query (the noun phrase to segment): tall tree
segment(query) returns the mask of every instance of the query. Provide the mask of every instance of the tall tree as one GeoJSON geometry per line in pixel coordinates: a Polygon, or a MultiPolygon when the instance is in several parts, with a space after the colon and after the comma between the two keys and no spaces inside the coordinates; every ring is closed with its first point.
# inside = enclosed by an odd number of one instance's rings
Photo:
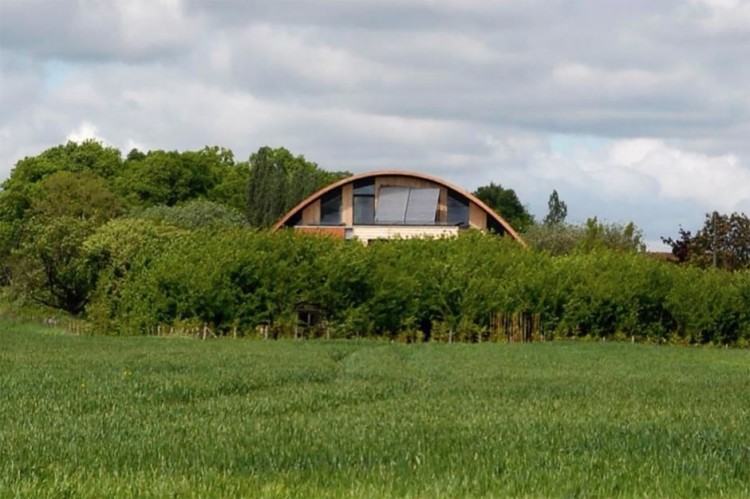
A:
{"type": "Polygon", "coordinates": [[[750,268],[750,220],[745,213],[733,213],[729,215],[714,212],[705,215],[704,225],[694,235],[689,231],[679,228],[677,240],[670,237],[662,238],[663,242],[672,248],[672,252],[679,261],[690,263],[703,267],[715,267],[731,270],[750,268]]]}
{"type": "Polygon", "coordinates": [[[487,185],[479,187],[474,193],[476,196],[511,224],[516,230],[524,231],[535,222],[533,217],[521,202],[513,189],[508,189],[504,188],[499,184],[493,182],[487,185]]]}
{"type": "Polygon", "coordinates": [[[250,224],[260,227],[266,227],[272,224],[287,211],[300,201],[318,189],[341,178],[352,175],[348,172],[332,172],[321,169],[317,164],[308,161],[301,155],[295,156],[285,148],[271,148],[266,146],[261,148],[249,158],[250,170],[248,176],[246,213],[250,224]]]}
{"type": "Polygon", "coordinates": [[[36,195],[29,210],[30,216],[23,221],[18,247],[13,249],[9,259],[10,281],[12,287],[19,295],[39,303],[65,310],[73,314],[80,314],[86,305],[95,286],[97,274],[96,265],[85,255],[83,243],[99,226],[120,213],[119,201],[107,188],[102,178],[88,171],[77,173],[60,171],[47,177],[39,183],[36,195]]]}
{"type": "Polygon", "coordinates": [[[545,217],[543,223],[550,226],[563,224],[565,222],[567,215],[567,206],[565,202],[560,199],[556,190],[553,190],[548,201],[548,213],[545,217]]]}

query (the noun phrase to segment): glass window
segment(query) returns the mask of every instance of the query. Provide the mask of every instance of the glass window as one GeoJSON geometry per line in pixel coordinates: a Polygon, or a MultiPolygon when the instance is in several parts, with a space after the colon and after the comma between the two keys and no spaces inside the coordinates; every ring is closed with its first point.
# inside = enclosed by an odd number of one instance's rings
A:
{"type": "Polygon", "coordinates": [[[353,205],[353,220],[354,224],[374,224],[375,220],[375,210],[374,195],[355,195],[353,205]]]}
{"type": "Polygon", "coordinates": [[[440,190],[437,188],[411,188],[409,195],[408,202],[406,211],[405,222],[409,224],[434,224],[436,219],[439,194],[440,190]]]}
{"type": "Polygon", "coordinates": [[[449,189],[447,199],[447,223],[450,225],[468,226],[469,222],[469,200],[465,197],[449,189]]]}
{"type": "Polygon", "coordinates": [[[321,225],[337,225],[341,223],[341,210],[342,196],[341,189],[338,188],[323,195],[321,202],[321,212],[320,221],[321,225]]]}
{"type": "Polygon", "coordinates": [[[378,207],[375,216],[376,223],[404,223],[410,188],[406,187],[380,187],[378,195],[378,207]]]}
{"type": "Polygon", "coordinates": [[[368,178],[355,181],[353,185],[353,192],[355,196],[364,195],[375,195],[375,187],[373,178],[368,178]]]}
{"type": "Polygon", "coordinates": [[[355,181],[353,185],[353,224],[375,224],[375,186],[373,178],[366,178],[355,181]]]}

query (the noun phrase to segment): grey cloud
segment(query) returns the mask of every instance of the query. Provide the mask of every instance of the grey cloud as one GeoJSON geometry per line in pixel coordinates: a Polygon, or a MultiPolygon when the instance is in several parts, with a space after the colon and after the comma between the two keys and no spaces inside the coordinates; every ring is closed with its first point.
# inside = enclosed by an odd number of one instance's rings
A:
{"type": "Polygon", "coordinates": [[[0,45],[39,58],[89,61],[93,62],[114,60],[141,61],[177,56],[191,44],[195,42],[189,35],[196,24],[183,17],[179,5],[164,1],[129,0],[125,2],[103,2],[91,0],[52,1],[48,0],[4,0],[0,5],[0,45]]]}
{"type": "Polygon", "coordinates": [[[97,135],[120,147],[195,148],[214,143],[231,147],[241,159],[262,144],[286,146],[328,167],[358,171],[385,166],[429,171],[471,188],[491,180],[515,187],[536,213],[543,216],[547,196],[553,187],[563,192],[575,218],[598,215],[611,220],[636,220],[653,240],[679,224],[699,223],[706,196],[692,201],[665,197],[658,175],[634,174],[616,162],[594,176],[577,165],[591,160],[577,153],[561,160],[550,147],[549,135],[592,136],[615,142],[641,136],[657,138],[671,157],[700,152],[690,160],[704,178],[724,155],[734,154],[741,168],[750,162],[750,98],[746,93],[750,69],[744,62],[750,31],[750,11],[742,1],[734,10],[701,0],[629,1],[534,0],[526,2],[474,0],[364,0],[251,2],[180,0],[105,2],[92,1],[5,0],[0,5],[0,154],[4,173],[19,158],[60,142],[85,123],[96,127],[97,135]],[[630,198],[602,188],[619,181],[633,186],[630,198]]]}

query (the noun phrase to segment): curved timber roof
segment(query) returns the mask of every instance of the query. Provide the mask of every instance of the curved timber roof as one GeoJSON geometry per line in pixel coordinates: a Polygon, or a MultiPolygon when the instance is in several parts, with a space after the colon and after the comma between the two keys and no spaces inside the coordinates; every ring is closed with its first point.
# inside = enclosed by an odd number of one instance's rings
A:
{"type": "Polygon", "coordinates": [[[335,189],[358,180],[384,176],[398,176],[418,179],[428,181],[452,190],[463,196],[486,212],[487,216],[497,221],[513,239],[526,246],[525,242],[521,238],[518,234],[508,222],[477,197],[471,193],[461,188],[442,179],[433,176],[420,173],[398,170],[379,170],[354,175],[340,180],[329,185],[315,192],[299,203],[282,217],[273,227],[273,231],[283,227],[295,215],[327,193],[335,189]]]}

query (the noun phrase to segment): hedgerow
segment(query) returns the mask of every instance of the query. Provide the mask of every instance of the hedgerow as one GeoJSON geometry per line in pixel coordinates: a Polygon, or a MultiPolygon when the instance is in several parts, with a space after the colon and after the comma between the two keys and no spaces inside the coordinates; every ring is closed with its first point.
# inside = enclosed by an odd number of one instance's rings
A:
{"type": "Polygon", "coordinates": [[[106,258],[99,245],[100,278],[89,309],[96,331],[117,334],[153,334],[187,324],[201,324],[218,334],[256,334],[260,330],[273,337],[318,334],[343,337],[376,336],[389,338],[479,340],[492,338],[493,317],[521,315],[538,318],[538,333],[545,337],[628,338],[651,341],[746,344],[750,334],[750,279],[747,273],[696,269],[650,259],[642,254],[596,249],[560,256],[521,248],[516,242],[473,231],[456,238],[431,240],[417,239],[376,242],[367,247],[357,242],[287,232],[273,233],[242,228],[215,228],[195,231],[151,232],[142,247],[129,255],[130,267],[106,258]],[[308,311],[315,316],[315,326],[300,332],[301,316],[308,311]]]}

